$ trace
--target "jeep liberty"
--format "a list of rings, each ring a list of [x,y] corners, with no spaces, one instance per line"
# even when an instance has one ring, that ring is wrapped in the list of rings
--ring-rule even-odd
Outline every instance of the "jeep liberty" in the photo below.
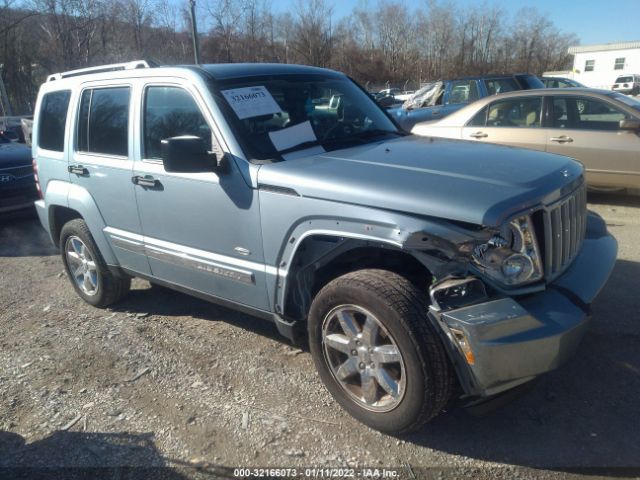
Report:
[[[488,400],[555,368],[572,356],[586,329],[590,304],[606,281],[616,260],[617,244],[600,217],[587,211],[583,167],[573,159],[529,150],[410,135],[400,129],[361,87],[340,72],[304,66],[269,64],[239,64],[155,67],[141,61],[50,75],[38,94],[33,135],[33,157],[41,198],[36,203],[40,221],[60,251],[71,284],[81,298],[95,307],[108,307],[126,294],[134,276],[273,321],[281,333],[292,340],[306,334],[319,376],[338,403],[357,419],[382,432],[401,433],[416,429],[439,413],[454,396],[470,404]]]

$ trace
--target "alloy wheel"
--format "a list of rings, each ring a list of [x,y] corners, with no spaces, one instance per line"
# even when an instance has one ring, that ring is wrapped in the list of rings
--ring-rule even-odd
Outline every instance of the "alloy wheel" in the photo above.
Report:
[[[326,361],[334,377],[347,394],[358,404],[365,409],[378,412],[392,411],[401,401],[406,389],[406,380],[405,367],[402,355],[395,341],[377,317],[361,307],[353,305],[341,305],[330,311],[323,320],[322,335],[323,349]]]

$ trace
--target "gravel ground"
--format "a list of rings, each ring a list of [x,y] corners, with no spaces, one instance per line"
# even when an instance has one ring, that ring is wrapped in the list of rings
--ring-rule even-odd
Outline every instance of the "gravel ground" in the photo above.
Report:
[[[640,472],[640,403],[640,295],[640,198],[591,194],[589,207],[603,215],[620,244],[618,261],[609,282],[593,306],[593,323],[575,358],[564,367],[541,378],[526,394],[480,418],[457,406],[435,419],[422,432],[400,438],[383,435],[358,423],[341,410],[318,380],[310,355],[279,337],[272,324],[137,280],[129,298],[115,308],[100,311],[80,301],[63,272],[62,262],[35,218],[5,220],[0,229],[0,478],[81,478],[174,478],[233,477],[233,467],[298,468],[298,475],[307,467],[352,467],[358,477],[362,468],[394,468],[399,478],[562,478],[611,476],[639,478]],[[376,479],[376,470],[364,471]]]

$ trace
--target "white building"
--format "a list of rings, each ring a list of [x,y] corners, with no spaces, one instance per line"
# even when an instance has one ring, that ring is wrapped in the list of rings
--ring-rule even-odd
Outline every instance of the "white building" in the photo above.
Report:
[[[573,70],[571,77],[588,87],[610,89],[618,76],[625,74],[640,74],[640,41],[631,41],[633,42],[615,43],[585,46],[573,46],[568,49],[568,53],[574,55]]]

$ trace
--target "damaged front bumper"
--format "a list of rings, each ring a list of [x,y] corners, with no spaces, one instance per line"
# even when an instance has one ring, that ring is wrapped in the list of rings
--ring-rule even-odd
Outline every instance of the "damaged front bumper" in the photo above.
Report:
[[[543,291],[517,298],[511,297],[486,298],[479,303],[450,309],[438,309],[432,305],[429,314],[431,320],[439,327],[466,396],[474,398],[484,398],[509,390],[561,365],[575,353],[578,344],[585,332],[589,318],[589,306],[609,277],[616,260],[617,242],[607,231],[603,220],[591,212],[588,216],[586,236],[581,251],[567,270]]]

